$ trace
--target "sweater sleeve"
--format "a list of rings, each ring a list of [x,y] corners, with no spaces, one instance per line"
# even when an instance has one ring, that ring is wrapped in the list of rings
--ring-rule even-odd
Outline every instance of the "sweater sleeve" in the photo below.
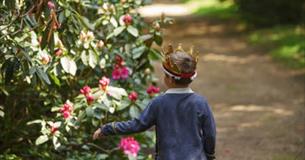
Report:
[[[202,129],[203,137],[203,142],[204,150],[208,160],[212,160],[215,159],[215,154],[216,136],[216,126],[212,111],[211,110],[210,106],[206,103],[205,108],[205,112],[203,115]]]
[[[155,124],[156,120],[155,109],[156,111],[156,105],[154,101],[155,100],[152,100],[140,115],[139,117],[128,121],[120,122],[113,122],[106,124],[102,126],[101,127],[102,134],[105,136],[112,135],[122,135],[136,133],[144,131],[148,129]]]

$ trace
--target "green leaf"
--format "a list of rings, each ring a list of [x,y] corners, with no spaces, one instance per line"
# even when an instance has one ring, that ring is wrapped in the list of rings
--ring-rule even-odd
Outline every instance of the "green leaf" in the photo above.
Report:
[[[135,37],[138,37],[139,33],[137,29],[136,28],[132,26],[128,26],[127,29],[128,32]]]
[[[139,39],[143,41],[146,41],[151,39],[152,37],[153,39],[153,35],[151,34],[145,34],[147,35],[143,35],[138,38]]]
[[[81,59],[84,65],[87,66],[88,64],[88,57],[86,51],[84,51],[86,50],[82,51],[81,55]]]
[[[122,97],[123,96],[127,96],[127,93],[125,89],[111,86],[108,86],[108,94],[116,99],[120,100]]]
[[[157,45],[161,46],[163,42],[163,40],[162,36],[160,32],[157,32],[154,37],[154,39]]]
[[[118,23],[114,17],[111,17],[110,22],[114,27],[118,27]]]
[[[62,66],[65,72],[72,74],[74,76],[75,76],[77,69],[76,63],[71,59],[67,57],[62,57],[60,60]]]
[[[133,59],[136,59],[140,57],[144,52],[146,48],[145,46],[143,46],[133,49],[132,53],[133,55]]]
[[[49,139],[47,135],[42,135],[36,139],[35,144],[38,145],[45,143],[47,140],[48,142],[48,138]]]
[[[5,114],[4,113],[1,109],[0,111],[0,117],[4,117]]]
[[[91,107],[87,107],[86,110],[86,115],[89,117],[93,117],[94,115],[94,111]]]
[[[117,36],[125,29],[125,26],[121,26],[119,27],[114,29],[113,33],[116,37]]]
[[[98,154],[96,157],[97,160],[103,160],[109,157],[108,156],[107,154]]]
[[[40,123],[43,121],[41,120],[35,120],[27,122],[27,126],[28,125]]]
[[[57,86],[61,86],[60,80],[54,75],[51,74],[51,78],[53,81]]]
[[[148,55],[148,58],[151,60],[158,60],[162,58],[162,55],[159,53],[160,52],[154,49],[151,49]]]
[[[37,72],[36,72],[41,80],[45,81],[47,84],[51,84],[51,83],[48,76],[42,69],[38,68],[37,67]]]
[[[97,57],[93,51],[91,50],[89,50],[89,66],[94,69],[97,64]]]
[[[140,112],[138,108],[135,106],[131,106],[129,110],[129,113],[132,118],[137,118],[139,116],[139,112]]]

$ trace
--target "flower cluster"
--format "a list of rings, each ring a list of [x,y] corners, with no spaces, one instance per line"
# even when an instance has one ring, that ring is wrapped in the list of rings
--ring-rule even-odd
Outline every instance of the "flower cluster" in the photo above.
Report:
[[[133,103],[134,102],[138,99],[138,95],[137,92],[133,91],[128,95],[129,101],[130,99]]]
[[[103,75],[102,79],[99,80],[99,84],[101,89],[104,91],[108,90],[107,89],[107,87],[110,83],[110,79],[104,76]]]
[[[124,62],[122,57],[118,55],[116,55],[115,59],[116,63],[114,69],[112,73],[112,78],[115,80],[123,79],[127,79],[129,75],[129,71],[127,67],[125,65],[124,67]]]
[[[138,142],[132,137],[125,137],[127,138],[122,138],[120,142],[119,147],[124,153],[124,154],[129,155],[136,157],[137,157],[137,155],[140,149],[140,146]]]
[[[154,96],[152,95],[156,94],[160,92],[160,88],[152,85],[151,85],[147,88],[146,92],[151,96]]]
[[[62,114],[64,118],[65,119],[71,118],[70,117],[73,110],[73,104],[71,102],[67,101],[60,109],[60,111]]]
[[[80,39],[83,43],[84,42],[92,41],[95,37],[93,33],[94,32],[89,31],[85,32],[86,31],[81,31],[80,35]]]
[[[84,86],[80,91],[80,93],[84,95],[86,98],[87,102],[89,105],[93,103],[94,99],[94,98],[91,94],[91,88],[88,86]]]

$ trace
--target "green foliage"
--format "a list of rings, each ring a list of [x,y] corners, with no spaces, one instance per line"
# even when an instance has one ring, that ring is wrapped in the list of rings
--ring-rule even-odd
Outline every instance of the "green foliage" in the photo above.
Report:
[[[250,41],[255,44],[258,44],[263,46],[268,47],[269,51],[272,56],[288,65],[288,66],[296,68],[304,68],[305,66],[305,32],[303,27],[301,26],[281,26],[277,27],[273,27],[273,28],[257,30],[250,35]]]
[[[153,25],[145,23],[142,18],[135,10],[147,2],[140,0],[105,1],[101,0],[85,0],[81,1],[71,0],[26,0],[22,1],[12,0],[0,0],[0,7],[0,116],[0,153],[14,154],[29,159],[64,159],[74,157],[74,153],[82,157],[91,157],[95,155],[101,159],[122,159],[123,155],[117,154],[118,136],[99,142],[92,142],[91,137],[92,133],[100,124],[116,120],[125,120],[137,115],[140,110],[144,108],[151,97],[145,93],[146,87],[154,82],[156,78],[151,75],[153,68],[150,62],[160,57],[160,53],[151,47],[153,43],[162,45],[162,33],[159,26],[169,23],[172,19],[164,18],[154,21]],[[126,78],[117,80],[112,79],[106,90],[100,87],[99,80],[103,77],[111,77],[117,66],[117,57],[122,57],[122,65],[129,70]],[[93,101],[89,103],[86,96],[78,92],[85,85],[92,87],[92,93]],[[64,118],[61,109],[65,103],[71,104],[73,107],[69,118]],[[151,143],[152,137],[145,134],[139,134],[142,144]],[[137,91],[139,96],[135,102],[129,100],[127,96],[131,91]]]
[[[242,16],[251,23],[260,26],[268,26],[276,24],[298,24],[302,22],[303,21],[304,23],[304,10],[305,2],[302,0],[269,0],[265,1],[249,0],[234,0],[240,11]]]
[[[201,1],[195,0],[194,0],[187,1],[187,4],[197,6],[193,8],[193,13],[196,15],[200,16],[211,17],[220,19],[237,18],[238,18],[237,10],[237,6],[231,1],[224,1],[224,2],[217,0],[209,0]]]

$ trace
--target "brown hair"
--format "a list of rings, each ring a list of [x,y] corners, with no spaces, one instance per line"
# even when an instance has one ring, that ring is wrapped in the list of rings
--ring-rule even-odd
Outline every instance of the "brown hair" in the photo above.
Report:
[[[195,72],[196,68],[196,61],[193,57],[186,53],[182,51],[176,51],[176,53],[175,54],[171,54],[169,58],[170,58],[171,62],[175,63],[175,64],[181,73],[191,73]],[[187,85],[191,83],[192,81],[192,79],[188,78],[182,78],[178,80],[176,79],[174,79],[176,84],[183,85]]]

